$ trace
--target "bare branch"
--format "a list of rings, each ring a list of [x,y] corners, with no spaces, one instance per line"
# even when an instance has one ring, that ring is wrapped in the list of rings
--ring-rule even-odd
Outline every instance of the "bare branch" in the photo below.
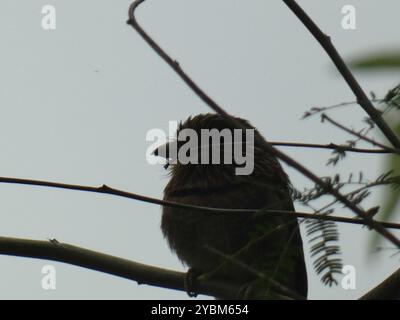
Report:
[[[400,269],[399,269],[377,286],[373,289],[361,297],[360,300],[392,300],[396,299],[396,300],[400,298]]]
[[[293,142],[272,142],[271,140],[270,144],[275,146],[290,147],[312,148],[321,149],[339,150],[342,151],[360,153],[381,154],[385,154],[398,153],[394,151],[394,148],[392,152],[392,148],[388,149],[370,149],[356,148],[343,145],[339,145],[334,143],[324,144],[299,143]]]
[[[325,114],[321,114],[321,120],[325,122],[325,120],[329,122],[340,129],[345,131],[357,137],[362,140],[366,141],[375,146],[377,146],[392,153],[400,154],[400,151],[384,145],[369,138],[367,136],[348,128],[345,126],[332,119],[332,118]]]
[[[357,99],[357,102],[364,110],[379,128],[386,137],[396,149],[400,149],[400,141],[396,134],[392,130],[382,117],[380,112],[375,108],[357,81],[332,43],[330,37],[323,33],[319,27],[315,23],[299,5],[293,0],[282,0],[300,20],[303,24],[311,33],[324,49],[343,77],[353,92]]]
[[[12,238],[4,237],[0,237],[0,254],[56,261],[61,262],[102,272],[135,281],[139,284],[143,284],[183,291],[186,291],[185,284],[185,273],[160,268],[143,264],[117,257],[63,243],[56,241],[43,241]],[[198,294],[202,294],[214,296],[226,296],[241,290],[240,286],[225,282],[216,281],[209,279],[196,279],[192,289]]]
[[[252,209],[239,209],[217,208],[191,205],[170,201],[166,201],[114,188],[104,185],[98,187],[60,183],[47,181],[15,178],[0,177],[0,183],[4,183],[24,185],[28,185],[46,187],[61,189],[80,191],[104,194],[106,194],[131,199],[139,201],[163,206],[180,208],[212,213],[250,213],[261,213],[273,215],[286,215],[295,216],[299,218],[324,220],[361,225],[368,225],[364,220],[358,219],[335,216],[331,216],[302,212],[282,210]],[[386,228],[400,229],[400,224],[375,221]]]
[[[322,187],[328,193],[334,196],[342,203],[350,209],[361,218],[362,218],[369,227],[375,230],[395,245],[400,248],[400,240],[379,223],[372,219],[366,212],[350,201],[343,195],[312,172],[292,158],[281,152],[264,139],[259,139],[260,145],[290,166],[294,168],[308,178]],[[129,17],[128,24],[132,26],[160,57],[174,70],[196,95],[210,107],[214,111],[224,116],[236,127],[245,130],[243,126],[231,116],[201,89],[181,68],[179,64],[168,55],[144,30],[138,23],[135,16],[135,11],[140,4],[145,0],[137,0],[131,4],[128,13]],[[400,142],[395,147],[400,147]],[[394,142],[398,140],[394,134],[395,139]]]
[[[356,102],[358,101],[350,101],[348,102],[344,102],[329,106],[323,107],[313,107],[309,110],[304,113],[302,119],[304,119],[313,116],[322,112],[330,111],[330,110],[339,108],[344,107],[352,106],[358,103]],[[372,102],[376,102],[378,103],[385,102],[385,99],[377,99],[375,98],[370,100]]]

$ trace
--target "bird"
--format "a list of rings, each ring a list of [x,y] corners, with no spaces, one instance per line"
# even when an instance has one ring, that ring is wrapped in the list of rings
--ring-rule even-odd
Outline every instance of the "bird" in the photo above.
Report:
[[[188,130],[195,133],[200,137],[204,130],[228,131],[233,134],[235,130],[246,129],[254,131],[254,142],[252,148],[254,165],[251,174],[237,174],[237,167],[244,166],[234,159],[212,163],[211,154],[214,150],[213,141],[197,141],[197,161],[183,163],[168,153],[173,142],[178,153],[186,141],[176,139],[155,150],[154,154],[170,160],[166,165],[170,178],[164,190],[163,200],[187,205],[229,209],[254,209],[254,213],[236,211],[232,212],[204,212],[187,208],[163,206],[161,221],[161,230],[171,249],[189,269],[191,275],[222,281],[236,285],[244,290],[237,292],[231,292],[215,297],[219,299],[278,299],[292,297],[306,300],[308,288],[303,246],[298,220],[295,215],[271,215],[261,210],[283,210],[291,212],[295,211],[291,197],[292,187],[288,177],[276,157],[259,142],[264,137],[244,118],[234,117],[236,124],[228,117],[215,113],[206,113],[192,116],[178,124],[176,136]],[[221,159],[227,147],[225,135],[219,144]],[[248,141],[244,139],[244,130],[239,144],[243,147],[242,155]],[[206,147],[210,161],[200,161]]]

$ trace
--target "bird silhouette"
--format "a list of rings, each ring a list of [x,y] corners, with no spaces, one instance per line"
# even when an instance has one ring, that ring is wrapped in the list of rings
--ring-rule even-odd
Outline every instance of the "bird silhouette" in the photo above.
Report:
[[[302,241],[297,217],[288,215],[271,215],[260,210],[254,213],[242,212],[208,212],[164,206],[162,215],[161,229],[170,247],[184,264],[191,268],[194,274],[235,284],[245,289],[216,297],[222,299],[277,299],[288,296],[281,291],[294,293],[299,297],[307,297],[307,280]],[[232,151],[231,161],[226,161],[226,151],[231,151],[225,136],[220,140],[219,151],[215,151],[215,142],[210,138],[206,143],[200,139],[191,144],[190,151],[197,151],[191,163],[182,163],[171,155],[171,143],[174,143],[178,153],[187,141],[176,140],[163,147],[164,155],[171,163],[168,168],[171,177],[164,191],[164,200],[172,201],[190,205],[234,209],[262,209],[295,211],[291,198],[291,185],[287,176],[275,156],[258,143],[263,136],[245,119],[235,118],[242,128],[254,130],[254,139],[251,151],[253,155],[253,171],[249,174],[237,174],[237,168],[243,167],[243,163],[239,164]],[[204,130],[217,130],[220,134],[225,128],[234,136],[234,130],[238,128],[228,119],[221,115],[208,113],[190,117],[178,125],[177,136],[188,128],[200,137]],[[249,141],[245,139],[243,129],[240,141],[229,141],[232,147],[242,146],[241,153],[242,157]],[[212,152],[220,152],[220,163],[212,163]],[[156,156],[161,154],[160,148],[155,151]],[[202,160],[209,158],[209,164]]]

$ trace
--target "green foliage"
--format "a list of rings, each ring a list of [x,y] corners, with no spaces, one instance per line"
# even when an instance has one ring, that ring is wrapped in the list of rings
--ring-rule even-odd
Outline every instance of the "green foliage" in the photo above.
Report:
[[[399,204],[400,200],[400,186],[399,182],[400,170],[400,154],[391,153],[386,158],[385,165],[385,170],[391,172],[391,185],[390,183],[391,188],[386,188],[383,203],[384,205],[381,213],[381,217],[383,220],[387,220],[393,217],[395,208]],[[400,84],[387,93],[383,101],[385,105],[384,112],[388,113],[393,110],[398,112],[400,109]],[[394,126],[394,130],[397,135],[400,136],[400,123],[396,123]]]
[[[367,69],[390,68],[400,68],[400,52],[387,53],[383,53],[383,52],[372,55],[367,56],[363,58],[359,58],[354,60],[350,63],[350,67],[360,69]]]
[[[308,240],[311,245],[311,257],[313,262],[313,266],[316,273],[321,276],[321,280],[324,285],[337,285],[338,281],[336,277],[342,273],[342,264],[340,248],[338,244],[339,236],[339,232],[336,223],[332,221],[318,220],[313,220],[305,219]],[[327,194],[326,191],[316,183],[312,188],[307,188],[303,191],[293,190],[293,199],[311,208],[310,202],[318,199]],[[338,174],[332,177],[322,177],[322,180],[338,191],[347,184],[342,181]],[[316,215],[328,215],[333,213],[335,209],[326,209],[323,213],[319,210],[314,210]],[[349,181],[353,178],[349,177]]]
[[[342,262],[340,256],[341,254],[339,245],[335,245],[339,239],[339,234],[337,226],[334,222],[321,220],[306,220],[307,235],[311,246],[311,256],[313,259],[313,266],[318,275],[322,274],[321,281],[326,285],[332,286],[339,284],[335,276],[342,273]],[[324,213],[327,214],[331,212],[331,211]]]
[[[386,95],[383,101],[383,102],[386,106],[385,110],[383,111],[386,113],[394,109],[400,110],[400,85],[399,85],[394,88],[390,90],[389,91]]]
[[[398,154],[392,153],[387,155],[385,161],[384,170],[389,173],[385,175],[383,183],[381,183],[390,186],[385,188],[382,203],[382,209],[379,214],[381,220],[386,221],[393,220],[396,212],[395,210],[400,201],[400,155]],[[396,112],[400,111],[400,84],[389,91],[381,102],[383,106],[382,113],[387,114],[394,110]],[[382,238],[374,233],[371,243],[372,248],[378,246],[379,242]],[[400,123],[392,124],[394,130],[397,135],[400,136]]]
[[[383,202],[384,206],[380,217],[384,220],[387,220],[393,216],[394,210],[400,201],[400,187],[398,181],[394,180],[390,188],[386,188]],[[391,170],[392,174],[395,178],[400,176],[400,155],[396,154],[389,154],[386,159],[385,170]],[[400,124],[398,124],[395,129],[395,131],[400,137]]]

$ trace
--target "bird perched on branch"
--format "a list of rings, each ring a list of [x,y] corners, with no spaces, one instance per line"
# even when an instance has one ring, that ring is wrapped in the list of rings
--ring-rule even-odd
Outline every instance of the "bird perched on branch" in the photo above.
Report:
[[[190,267],[194,274],[235,284],[243,288],[240,293],[236,292],[228,293],[216,298],[229,299],[243,298],[256,299],[275,299],[285,297],[307,297],[307,276],[305,266],[302,241],[297,218],[286,214],[275,214],[259,211],[255,213],[235,212],[205,212],[165,206],[162,213],[161,229],[171,248],[185,265]],[[171,178],[164,191],[164,200],[197,206],[234,209],[257,209],[294,211],[289,180],[275,156],[258,143],[263,136],[245,120],[240,118],[234,118],[245,129],[235,136],[234,132],[238,130],[231,120],[217,114],[202,114],[189,118],[178,126],[177,135],[178,139],[155,150],[156,155],[162,155],[170,161],[169,169]],[[205,131],[214,132],[205,140],[199,138],[189,142],[187,138],[195,132],[200,138]],[[243,159],[255,162],[250,165],[251,171],[246,174],[238,174],[238,170],[248,164],[243,163]],[[181,155],[189,156],[191,161],[181,161]],[[253,141],[246,136],[247,132],[253,132]],[[253,157],[244,158],[246,152],[251,152]],[[212,139],[219,133],[219,143]],[[220,162],[213,161],[218,154]],[[234,139],[228,139],[229,132]],[[173,155],[171,149],[178,151]],[[239,151],[235,147],[242,147]]]

